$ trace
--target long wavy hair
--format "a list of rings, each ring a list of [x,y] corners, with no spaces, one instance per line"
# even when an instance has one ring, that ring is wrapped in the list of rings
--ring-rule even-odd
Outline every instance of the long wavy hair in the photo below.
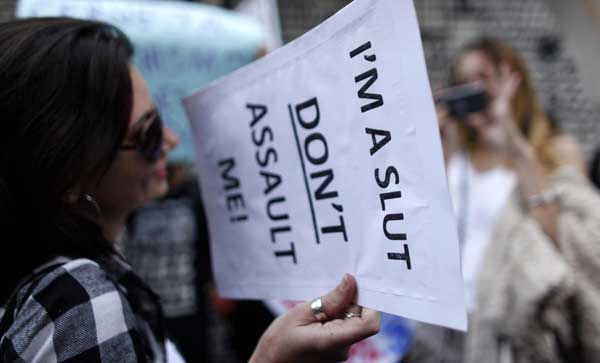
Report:
[[[466,45],[454,62],[451,71],[450,82],[456,85],[456,70],[462,55],[471,52],[481,52],[492,64],[498,71],[502,64],[506,64],[522,78],[512,102],[512,115],[520,130],[534,149],[542,166],[549,172],[558,166],[557,156],[553,154],[550,144],[557,131],[545,114],[537,95],[524,59],[512,46],[498,39],[487,37],[482,37]],[[462,125],[461,128],[462,140],[468,150],[476,147],[476,140],[465,135],[469,134]]]
[[[61,18],[30,18],[0,24],[0,222],[3,234],[0,256],[0,303],[5,300],[20,279],[36,266],[55,255],[95,258],[113,249],[111,244],[103,239],[100,228],[82,214],[80,205],[69,200],[69,195],[79,187],[98,180],[112,163],[126,134],[133,101],[129,65],[133,49],[127,37],[115,27],[101,22]]]

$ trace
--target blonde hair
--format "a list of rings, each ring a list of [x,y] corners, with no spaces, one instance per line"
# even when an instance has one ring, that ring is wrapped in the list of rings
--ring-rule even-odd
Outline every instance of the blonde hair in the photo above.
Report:
[[[519,74],[521,81],[512,102],[512,115],[522,133],[534,149],[541,164],[547,171],[551,171],[557,167],[559,163],[557,156],[551,150],[551,139],[556,135],[556,131],[546,116],[539,101],[524,60],[516,50],[505,42],[489,37],[482,37],[467,45],[460,54],[463,55],[469,52],[481,52],[498,70],[502,64],[507,64],[511,69]],[[467,132],[463,126],[461,132],[464,145],[469,149],[475,147],[475,142],[467,137]],[[456,83],[456,67],[461,57],[458,56],[452,67],[451,76],[451,83]]]

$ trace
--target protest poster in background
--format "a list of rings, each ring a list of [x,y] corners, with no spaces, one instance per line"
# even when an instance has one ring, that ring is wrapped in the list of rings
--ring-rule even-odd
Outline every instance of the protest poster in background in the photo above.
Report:
[[[409,351],[413,338],[414,322],[391,314],[382,313],[379,333],[355,344],[351,348],[349,356],[345,363],[394,363],[401,362],[401,360]],[[264,302],[271,312],[278,316],[284,314],[298,304],[297,302],[278,300],[269,300]]]
[[[410,0],[357,0],[302,37],[185,99],[184,104],[194,132],[201,186],[210,229],[213,261],[218,288],[222,295],[237,298],[307,300],[321,295],[336,285],[345,272],[353,273],[359,284],[358,304],[409,318],[459,329],[467,328],[456,232],[448,192],[438,128],[427,76],[414,6]]]
[[[282,37],[280,19],[277,0],[241,0],[235,8],[235,11],[253,18],[259,22],[264,27],[266,35],[265,46],[270,51],[275,49],[282,45],[283,41]]]
[[[135,47],[133,62],[145,78],[150,92],[167,125],[177,133],[181,143],[169,156],[172,162],[192,162],[194,155],[193,144],[190,128],[180,99],[213,80],[254,60],[266,41],[266,34],[257,22],[248,17],[215,6],[171,1],[75,0],[19,0],[17,7],[17,17],[48,16],[67,16],[105,21],[116,25],[130,37]]]

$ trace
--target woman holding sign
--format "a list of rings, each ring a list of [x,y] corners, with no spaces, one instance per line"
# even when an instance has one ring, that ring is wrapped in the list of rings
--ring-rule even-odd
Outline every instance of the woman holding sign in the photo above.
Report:
[[[115,249],[113,243],[124,226],[126,218],[134,209],[166,192],[166,156],[178,143],[177,137],[163,125],[140,74],[130,63],[132,45],[121,31],[104,23],[63,18],[38,18],[0,24],[0,108],[2,127],[0,135],[0,222],[6,240],[10,236],[0,255],[0,317],[0,360],[7,362],[165,362],[165,340],[161,309],[155,294],[141,281]],[[356,281],[347,275],[338,287],[320,299],[301,305],[274,322],[261,339],[250,362],[335,362],[344,360],[351,344],[378,332],[379,320],[377,312],[355,306]]]
[[[463,49],[452,69],[452,82],[461,87],[450,89],[440,94],[438,104],[442,127],[457,127],[461,149],[449,158],[448,169],[449,184],[456,212],[468,306],[471,314],[463,361],[457,353],[457,362],[591,362],[600,359],[600,282],[597,277],[600,270],[600,197],[587,180],[582,152],[572,138],[558,133],[545,116],[538,101],[523,60],[510,46],[493,39],[481,39]],[[462,350],[462,345],[456,338],[454,347],[443,344],[450,351]],[[457,335],[446,332],[445,337]],[[438,347],[434,351],[444,354]]]

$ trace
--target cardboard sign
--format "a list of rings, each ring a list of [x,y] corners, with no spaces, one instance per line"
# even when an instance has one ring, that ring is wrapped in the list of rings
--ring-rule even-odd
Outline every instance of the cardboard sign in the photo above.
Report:
[[[408,0],[357,0],[306,35],[184,100],[195,137],[199,175],[212,241],[214,269],[220,293],[227,297],[244,298],[306,300],[321,295],[336,285],[345,272],[353,273],[359,284],[358,304],[382,311],[430,323],[465,329],[466,319],[456,231],[447,186],[439,134],[413,4]]]
[[[117,26],[127,34],[135,45],[133,62],[147,81],[149,90],[166,123],[180,138],[180,145],[168,156],[172,162],[192,162],[194,157],[194,150],[190,128],[181,103],[181,98],[188,95],[199,87],[256,59],[257,53],[267,39],[260,25],[249,18],[214,6],[170,1],[71,0],[19,0],[17,7],[17,17],[44,16],[67,16],[105,21]]]

